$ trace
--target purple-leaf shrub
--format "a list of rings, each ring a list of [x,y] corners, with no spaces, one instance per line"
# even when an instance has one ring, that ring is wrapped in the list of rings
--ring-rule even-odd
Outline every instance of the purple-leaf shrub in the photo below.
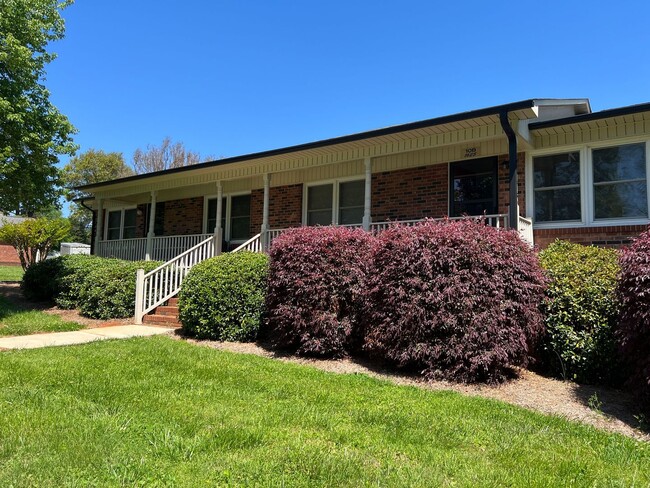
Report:
[[[617,294],[620,304],[620,318],[617,336],[620,343],[623,358],[630,368],[629,386],[634,389],[638,396],[645,414],[650,415],[650,229],[639,236],[632,245],[622,250],[619,261],[621,268],[617,290]]]
[[[477,221],[463,220],[459,221],[427,221],[412,227],[396,226],[380,234],[375,243],[368,279],[367,310],[365,316],[365,349],[402,367],[419,369],[426,377],[467,382],[498,382],[512,375],[513,367],[527,365],[532,346],[543,331],[543,319],[540,310],[546,283],[535,254],[514,232],[495,229]]]
[[[362,230],[343,227],[302,227],[288,230],[275,239],[270,250],[270,263],[267,299],[268,321],[265,334],[274,347],[292,350],[301,355],[340,357],[359,345],[360,339],[358,324],[368,263],[368,255],[372,236]]]

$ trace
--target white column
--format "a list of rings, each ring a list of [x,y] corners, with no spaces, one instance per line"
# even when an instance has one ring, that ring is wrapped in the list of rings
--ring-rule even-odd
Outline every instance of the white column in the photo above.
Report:
[[[155,236],[154,228],[155,229],[156,203],[156,198],[157,194],[154,190],[151,193],[151,198],[149,220],[149,226],[147,235],[145,260],[147,261],[151,260],[151,258],[153,247],[153,239]]]
[[[98,202],[96,223],[95,236],[94,251],[95,255],[100,255],[98,254],[99,248],[99,244],[102,239],[103,230],[104,224],[104,214],[103,199],[98,198],[97,202]]]
[[[223,197],[222,184],[220,180],[217,184],[217,198],[216,217],[216,221],[214,231],[214,256],[221,254],[222,249],[223,233],[223,229],[221,228],[222,212],[222,201]]]
[[[267,238],[268,240],[269,222],[270,184],[270,179],[271,175],[266,172],[263,176],[264,187],[263,206],[263,212],[261,230],[261,239],[262,249],[266,250],[268,246]]]
[[[370,230],[371,218],[371,198],[372,166],[370,157],[366,157],[364,160],[365,170],[365,188],[364,205],[363,228],[366,232]]]

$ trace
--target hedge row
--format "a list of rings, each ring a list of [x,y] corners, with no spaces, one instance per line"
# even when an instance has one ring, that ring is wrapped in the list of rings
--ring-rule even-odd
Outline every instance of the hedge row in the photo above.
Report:
[[[46,260],[32,265],[26,270],[21,287],[26,298],[39,301],[53,301],[60,307],[66,309],[78,308],[81,314],[93,318],[100,319],[123,318],[133,316],[135,305],[135,275],[138,267],[150,271],[162,263],[154,261],[144,261],[134,262],[83,255],[71,255]]]
[[[272,344],[304,355],[335,356],[362,351],[385,359],[401,367],[419,370],[428,376],[465,381],[500,381],[510,374],[513,367],[527,365],[533,347],[543,328],[539,305],[542,301],[545,283],[535,255],[513,232],[504,232],[470,220],[438,222],[427,221],[412,227],[395,226],[375,238],[362,231],[343,228],[308,228],[289,231],[277,238],[272,246],[267,303],[269,316],[266,332]]]

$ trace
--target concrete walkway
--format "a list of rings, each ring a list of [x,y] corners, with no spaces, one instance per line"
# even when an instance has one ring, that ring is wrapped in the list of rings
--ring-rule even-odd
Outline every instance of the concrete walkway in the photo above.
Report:
[[[121,339],[157,335],[170,333],[176,329],[171,328],[137,325],[121,325],[115,326],[103,327],[66,332],[46,333],[12,337],[0,338],[0,350],[5,349],[30,349],[54,346],[61,346],[87,343],[100,340],[115,339]]]

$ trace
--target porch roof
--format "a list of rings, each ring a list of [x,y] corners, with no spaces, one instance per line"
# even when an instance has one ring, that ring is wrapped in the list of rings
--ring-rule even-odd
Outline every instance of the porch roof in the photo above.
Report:
[[[282,148],[238,156],[177,168],[160,171],[92,184],[75,187],[75,189],[84,191],[103,190],[111,187],[139,182],[146,179],[152,182],[162,178],[183,173],[198,174],[216,167],[224,167],[235,164],[273,162],[291,155],[295,157],[304,156],[320,156],[335,151],[356,149],[383,144],[399,143],[404,140],[425,136],[442,136],[439,142],[445,142],[444,135],[457,131],[466,131],[481,136],[479,128],[487,126],[495,126],[495,135],[502,135],[498,117],[500,113],[507,112],[513,120],[524,120],[535,119],[538,114],[538,107],[551,100],[530,99],[517,102],[470,111],[404,124]],[[552,101],[561,104],[572,103],[583,105],[582,110],[589,110],[588,103],[584,98],[577,100],[562,100]],[[463,142],[454,141],[454,137],[448,137],[446,143]],[[381,152],[377,155],[386,154]]]

